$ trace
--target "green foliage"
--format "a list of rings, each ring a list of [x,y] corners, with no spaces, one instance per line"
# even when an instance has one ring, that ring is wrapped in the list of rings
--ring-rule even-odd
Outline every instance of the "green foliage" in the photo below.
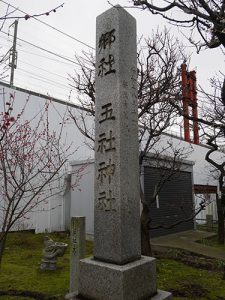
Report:
[[[220,249],[224,250],[225,253],[225,245],[221,244],[218,243],[218,239],[217,236],[213,236],[215,237],[205,238],[204,238],[199,241],[198,242],[205,245],[214,247]]]
[[[202,239],[198,241],[200,243],[207,246],[212,246],[212,241],[210,239],[202,238]]]
[[[179,257],[182,253],[182,251],[178,249],[172,248],[170,249],[169,249],[167,253],[169,257],[175,259]]]
[[[196,225],[197,230],[204,231],[208,231],[207,228],[206,222],[205,224],[197,224],[197,227]],[[217,233],[218,229],[218,225],[214,223],[213,224],[213,228],[209,231],[212,232]]]
[[[18,297],[15,298],[15,296],[10,296],[6,295],[8,296],[1,296],[0,299],[3,300],[17,300],[15,299],[23,300],[34,300],[34,298],[26,297],[21,296],[21,297],[18,298]]]
[[[69,271],[70,259],[69,246],[63,257],[59,258],[57,264],[59,268],[55,271],[43,271],[38,268],[41,261],[43,245],[43,237],[47,234],[34,234],[30,232],[20,232],[18,233],[10,233],[7,240],[5,253],[3,259],[2,267],[0,271],[0,290],[5,290],[32,291],[41,292],[50,295],[64,295],[68,292],[69,284]],[[69,234],[55,233],[53,234],[48,234],[53,240],[62,242],[69,243]],[[89,257],[92,252],[92,242],[87,241],[86,252]],[[4,299],[5,296],[1,296],[0,300]],[[10,299],[8,295],[5,299]],[[22,298],[15,298],[21,300]]]
[[[48,300],[54,295],[54,299],[63,299],[69,288],[69,268],[70,258],[68,249],[63,257],[59,258],[58,263],[59,268],[55,271],[40,271],[39,266],[42,257],[43,241],[44,234],[39,234],[35,235],[30,232],[24,232],[22,233],[10,233],[6,245],[6,251],[3,260],[2,268],[0,271],[0,291],[7,291],[11,290],[18,291],[26,291],[42,293],[46,295],[46,300]],[[221,278],[222,274],[210,271],[203,270],[184,265],[183,263],[175,261],[171,259],[157,259],[157,276],[158,288],[173,292],[175,300],[182,299],[197,299],[201,300],[206,299],[216,300],[221,299],[225,299],[225,291],[224,282]],[[48,234],[53,240],[62,242],[69,243],[69,235],[65,233],[56,233],[54,234]],[[7,295],[2,297],[0,293],[0,300],[32,300],[35,298],[20,296],[15,297]],[[86,247],[87,256],[91,256],[93,249],[93,242],[87,242]],[[181,253],[175,249],[171,253],[176,259]]]
[[[158,288],[163,290],[172,291],[175,296],[174,299],[208,299],[212,300],[225,299],[225,291],[224,280],[221,279],[221,274],[215,272],[193,268],[194,267],[187,266],[180,262],[175,261],[167,259],[161,259],[157,261],[158,277]],[[185,296],[187,297],[178,296],[179,294]]]

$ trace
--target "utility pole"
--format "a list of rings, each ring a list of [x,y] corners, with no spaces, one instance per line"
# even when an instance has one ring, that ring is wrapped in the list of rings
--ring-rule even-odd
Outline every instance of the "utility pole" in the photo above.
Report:
[[[18,20],[15,20],[15,21],[10,27],[14,25],[14,34],[13,45],[10,50],[9,66],[11,67],[10,84],[11,88],[13,86],[14,76],[14,70],[16,69],[17,65],[17,55],[16,46],[17,36]]]

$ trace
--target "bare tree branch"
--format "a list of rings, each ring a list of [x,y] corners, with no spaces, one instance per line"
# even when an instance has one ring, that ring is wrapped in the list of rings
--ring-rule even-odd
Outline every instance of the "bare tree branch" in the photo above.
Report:
[[[161,1],[158,5],[158,1],[138,0],[132,0],[134,7],[140,7],[145,10],[146,8],[153,14],[158,14],[171,23],[180,26],[184,26],[189,25],[193,30],[195,29],[200,35],[204,43],[194,42],[190,37],[189,41],[195,45],[198,49],[204,45],[209,48],[213,48],[221,46],[225,47],[225,6],[224,1],[216,0],[212,1],[200,0],[193,0],[183,1],[179,0],[171,1],[165,0]],[[177,9],[180,10],[181,14],[177,14]]]
[[[0,17],[0,21],[5,20],[3,21],[10,19],[23,19],[27,20],[31,18],[40,17],[46,15],[44,16],[48,16],[52,13],[55,13],[58,9],[63,7],[64,5],[64,3],[63,3],[52,9],[41,13],[35,14],[28,14],[21,16],[10,16],[18,9],[13,10],[10,12],[9,13],[7,8],[7,13],[6,11],[5,15],[4,15]],[[9,3],[8,8],[12,6]]]
[[[30,120],[26,120],[25,115],[27,104],[29,101],[29,96],[19,113],[14,116],[14,100],[16,96],[11,94],[7,102],[5,98],[4,91],[2,95],[2,102],[4,110],[1,112],[0,125],[0,224],[0,264],[4,249],[4,241],[9,231],[31,211],[49,198],[61,193],[64,188],[64,178],[66,171],[68,158],[74,153],[70,145],[65,146],[63,139],[63,128],[67,118],[67,112],[62,116],[61,123],[58,128],[57,132],[50,128],[49,119],[48,115],[49,111],[50,100],[46,101],[43,106]]]

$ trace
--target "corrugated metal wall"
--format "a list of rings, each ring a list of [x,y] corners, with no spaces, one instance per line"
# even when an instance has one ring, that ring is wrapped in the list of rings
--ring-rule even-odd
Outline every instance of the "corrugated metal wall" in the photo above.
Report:
[[[164,170],[152,167],[146,166],[144,169],[144,182],[145,200],[149,203],[150,207],[150,217],[151,221],[150,226],[153,227],[160,225],[169,226],[179,221],[187,220],[192,214],[194,209],[193,204],[192,172],[179,171],[166,181],[158,195],[158,201],[153,201],[153,196],[156,186],[164,176],[166,177],[167,170]],[[151,229],[150,232],[151,237],[169,234],[182,231],[194,229],[194,219],[190,220],[192,221],[184,222],[170,229],[158,228],[160,229]]]

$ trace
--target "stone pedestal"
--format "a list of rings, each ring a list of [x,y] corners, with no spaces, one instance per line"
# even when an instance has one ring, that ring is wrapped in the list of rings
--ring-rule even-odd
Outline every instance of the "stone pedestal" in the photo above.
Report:
[[[79,293],[76,297],[70,299],[101,300],[172,300],[172,294],[169,292],[157,290],[156,277],[157,277],[156,270],[156,262],[155,258],[142,256],[139,260],[123,265],[117,265],[94,260],[93,258],[89,259],[84,259],[80,261],[79,289]]]
[[[118,265],[97,261],[93,259],[86,260],[81,260],[81,269],[79,285],[79,293],[88,299],[93,299],[104,300],[108,299],[113,300],[128,300],[148,299],[148,296],[157,294],[156,283],[156,267],[154,258],[142,257],[141,258],[125,265]],[[85,278],[85,281],[82,279]]]
[[[43,270],[51,270],[55,271],[57,268],[57,259],[43,259],[41,260],[40,269]]]

